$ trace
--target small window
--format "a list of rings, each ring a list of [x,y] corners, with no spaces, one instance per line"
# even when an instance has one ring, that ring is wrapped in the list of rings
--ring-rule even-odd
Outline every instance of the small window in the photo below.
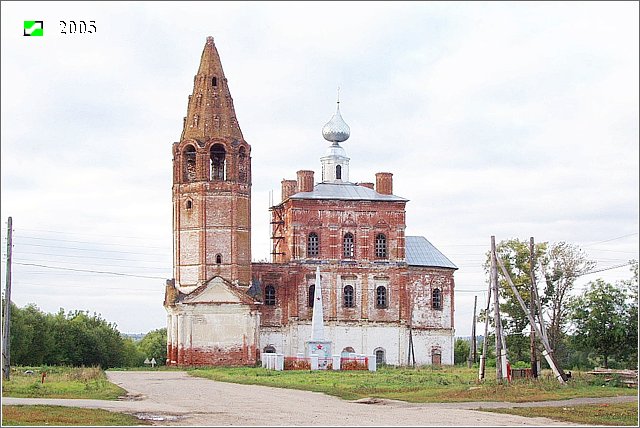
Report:
[[[337,180],[341,180],[341,165],[337,165],[336,168],[336,178]]]
[[[442,298],[441,294],[441,290],[437,288],[435,288],[432,292],[432,308],[435,309],[441,309],[442,307],[442,301],[441,303]]]
[[[376,308],[387,308],[387,292],[386,287],[382,286],[378,286],[376,289]]]
[[[193,209],[192,208],[192,202],[191,200],[187,200],[185,206],[187,210]]]
[[[379,348],[375,350],[376,365],[379,366],[385,364],[385,352],[383,349]]]
[[[308,235],[307,249],[307,257],[311,258],[314,257],[318,257],[319,253],[319,239],[318,235],[314,232],[313,232]]]
[[[350,285],[346,285],[343,290],[343,306],[349,308],[355,307],[354,306],[354,288]]]
[[[217,254],[216,257],[216,264],[222,264],[222,256],[221,254]]]
[[[343,243],[343,257],[346,258],[353,258],[354,256],[354,239],[353,234],[349,233],[344,234]]]
[[[387,257],[387,243],[386,236],[383,234],[379,234],[376,236],[375,243],[375,248],[376,258],[382,259],[386,259]]]
[[[308,305],[309,307],[313,307],[314,303],[315,291],[315,285],[310,285],[308,291]]]
[[[216,87],[217,85],[217,77],[213,77],[212,80],[212,86]]]
[[[267,285],[265,288],[265,298],[264,302],[266,306],[267,305],[272,306],[276,304],[276,292],[275,287],[271,286],[272,285]]]
[[[270,345],[269,345],[265,347],[263,351],[265,353],[276,353],[276,350],[274,346]]]

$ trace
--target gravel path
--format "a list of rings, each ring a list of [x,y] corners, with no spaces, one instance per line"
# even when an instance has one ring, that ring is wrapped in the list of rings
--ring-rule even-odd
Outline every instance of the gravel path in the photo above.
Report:
[[[391,400],[368,399],[353,401],[347,401],[320,393],[276,388],[262,386],[225,383],[190,376],[183,372],[126,372],[108,371],[107,375],[110,381],[128,390],[128,399],[117,401],[73,399],[49,399],[3,398],[3,404],[45,404],[97,408],[129,413],[154,421],[155,425],[238,426],[485,426],[563,426],[576,424],[558,422],[543,418],[528,418],[512,415],[504,415],[472,410],[479,408],[544,406],[566,406],[607,402],[638,401],[636,396],[598,399],[577,399],[549,402],[525,403],[504,403],[494,402],[417,404]]]

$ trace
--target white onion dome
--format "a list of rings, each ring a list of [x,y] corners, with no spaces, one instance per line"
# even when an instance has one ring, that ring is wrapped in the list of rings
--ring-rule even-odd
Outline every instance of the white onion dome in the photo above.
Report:
[[[322,129],[322,134],[325,140],[335,143],[345,142],[350,136],[350,128],[344,121],[340,113],[339,106],[339,101],[336,113],[333,116],[330,121],[325,124]]]

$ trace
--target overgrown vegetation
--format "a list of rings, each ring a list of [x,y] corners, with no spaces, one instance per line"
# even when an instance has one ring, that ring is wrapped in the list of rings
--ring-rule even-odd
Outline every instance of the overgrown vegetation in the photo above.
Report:
[[[66,313],[62,309],[56,314],[44,313],[33,304],[20,309],[12,303],[10,332],[11,342],[11,364],[25,366],[57,365],[80,366],[100,366],[105,369],[112,367],[129,367],[144,366],[144,358],[155,358],[157,365],[164,365],[166,358],[166,328],[150,331],[139,343],[122,335],[115,324],[107,322],[98,314],[90,314],[84,311],[73,311]]]
[[[189,370],[189,374],[219,381],[246,384],[253,384],[321,392],[349,400],[370,397],[394,399],[412,402],[440,402],[495,401],[523,402],[553,400],[580,397],[601,397],[623,395],[634,395],[638,392],[634,389],[604,385],[603,380],[587,374],[575,373],[568,386],[561,386],[549,371],[544,371],[540,380],[517,380],[508,385],[497,384],[494,378],[488,373],[486,382],[477,384],[477,368],[453,367],[394,368],[384,367],[375,372],[303,371],[275,371],[258,368],[206,368]]]
[[[40,405],[12,405],[6,406],[2,405],[2,426],[9,426],[118,426],[151,425],[150,421],[143,421],[132,415],[99,409],[93,409]]]
[[[103,370],[98,367],[79,367],[42,366],[38,367],[12,367],[10,381],[4,380],[2,384],[2,395],[7,397],[70,398],[103,399],[112,400],[126,394],[125,390],[109,382]],[[43,373],[47,374],[43,382]]]
[[[618,404],[595,404],[565,407],[529,407],[513,408],[491,409],[479,409],[484,411],[530,417],[544,417],[556,420],[581,424],[589,426],[601,425],[624,426],[638,426],[638,408],[637,403],[622,403]]]

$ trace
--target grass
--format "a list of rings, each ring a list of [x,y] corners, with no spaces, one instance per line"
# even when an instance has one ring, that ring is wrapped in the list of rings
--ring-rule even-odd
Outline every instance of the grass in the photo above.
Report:
[[[321,392],[348,400],[370,397],[392,399],[418,403],[425,402],[449,402],[494,401],[521,402],[556,400],[580,397],[602,397],[622,395],[637,395],[637,389],[604,385],[601,380],[587,374],[575,373],[568,385],[562,386],[552,377],[548,378],[544,375],[538,380],[517,380],[507,385],[497,384],[495,379],[488,379],[482,384],[477,383],[477,370],[448,366],[440,368],[381,368],[376,372],[358,371],[274,371],[261,368],[205,368],[188,370],[191,375],[232,383],[253,384]]]
[[[31,405],[12,405],[6,406],[2,405],[2,426],[44,426],[48,425],[53,426],[117,426],[150,425],[150,422],[141,420],[131,415],[99,409],[76,408],[59,406]]]
[[[2,382],[2,396],[11,397],[42,398],[76,398],[113,400],[126,394],[125,390],[109,382],[103,370],[98,367],[79,367],[12,367],[10,380]],[[32,370],[34,374],[25,374],[25,370]],[[46,376],[42,382],[42,372],[46,372]]]
[[[544,417],[560,421],[589,425],[637,426],[638,426],[638,410],[637,403],[621,403],[615,404],[585,405],[566,407],[531,407],[500,409],[480,409],[480,410],[498,413],[518,415],[528,417]]]

